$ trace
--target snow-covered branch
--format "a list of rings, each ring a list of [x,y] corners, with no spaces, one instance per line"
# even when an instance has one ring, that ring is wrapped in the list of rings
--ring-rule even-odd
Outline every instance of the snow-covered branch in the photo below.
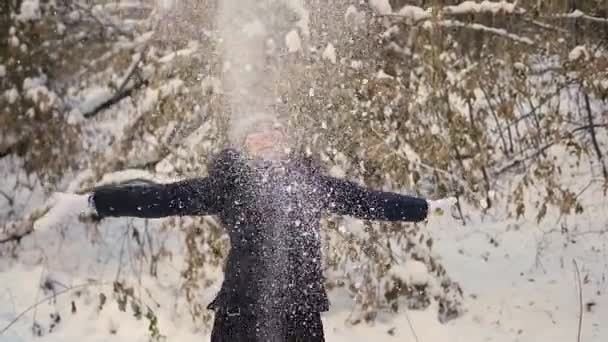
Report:
[[[485,1],[478,3],[471,1],[466,1],[454,6],[441,6],[425,8],[408,5],[404,6],[398,11],[393,11],[386,0],[387,5],[376,4],[374,7],[380,16],[389,16],[405,18],[416,22],[431,19],[435,12],[439,18],[450,16],[459,16],[473,14],[486,13],[494,15],[510,15],[525,14],[526,10],[517,6],[517,2],[511,3],[504,1],[497,2],[491,1]],[[382,1],[375,1],[378,3],[384,2]]]
[[[0,231],[0,245],[10,242],[15,242],[20,243],[21,239],[30,234],[34,231],[33,226],[29,220],[26,220],[22,222],[10,222],[4,225]]]
[[[465,23],[460,21],[454,20],[443,20],[437,22],[437,25],[444,27],[454,27],[465,28],[475,30],[482,31],[490,33],[512,40],[516,42],[525,44],[531,46],[536,45],[532,39],[508,32],[507,30],[486,26],[481,24],[473,23]]]
[[[106,16],[99,10],[99,7],[94,7],[90,8],[85,6],[77,1],[73,1],[72,4],[80,10],[82,11],[94,21],[102,28],[110,27],[121,35],[132,38],[132,33],[120,27],[114,21],[110,15]]]
[[[589,15],[578,9],[570,13],[564,14],[559,14],[547,16],[544,16],[541,18],[546,19],[582,19],[598,23],[601,23],[608,24],[608,18],[597,17]]]
[[[443,13],[448,14],[458,15],[467,14],[486,13],[497,14],[501,13],[510,14],[525,13],[524,9],[517,7],[517,1],[510,3],[506,1],[495,2],[493,1],[482,1],[480,4],[473,1],[465,1],[455,6],[447,6],[443,8]]]
[[[415,25],[423,23],[426,27],[436,24],[445,27],[458,27],[487,32],[521,43],[529,45],[535,45],[534,40],[510,32],[505,29],[492,27],[475,23],[466,23],[458,20],[450,19],[444,19],[441,18],[461,16],[467,14],[486,13],[490,13],[494,15],[503,14],[526,14],[525,10],[518,7],[516,3],[510,3],[505,1],[497,2],[485,1],[478,3],[471,1],[466,1],[458,5],[424,9],[416,6],[405,6],[396,12],[390,11],[385,11],[379,13],[383,16],[404,19],[407,23]],[[533,20],[532,24],[546,29],[559,30],[558,28]],[[432,13],[437,13],[436,17]],[[433,21],[434,17],[438,21]]]
[[[94,106],[82,114],[84,118],[89,118],[93,117],[102,111],[117,103],[123,99],[130,96],[135,91],[147,85],[148,80],[142,77],[137,74],[138,67],[143,57],[144,53],[143,52],[138,54],[127,70],[126,74],[120,84],[117,90],[113,95],[109,96],[106,95],[106,99],[97,99],[96,101],[98,105]],[[132,83],[128,83],[135,77],[136,78]]]

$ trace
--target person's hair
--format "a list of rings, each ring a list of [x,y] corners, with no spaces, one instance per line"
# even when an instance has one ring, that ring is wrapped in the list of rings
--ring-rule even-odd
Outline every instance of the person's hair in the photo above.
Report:
[[[229,139],[232,144],[238,146],[242,146],[246,137],[252,133],[263,131],[270,129],[279,130],[287,137],[288,136],[284,126],[278,118],[267,113],[253,113],[250,114],[232,118],[229,130]]]

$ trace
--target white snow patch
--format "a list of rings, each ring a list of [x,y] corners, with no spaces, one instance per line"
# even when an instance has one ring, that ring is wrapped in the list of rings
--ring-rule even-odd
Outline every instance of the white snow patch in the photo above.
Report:
[[[586,61],[589,57],[589,53],[584,45],[579,45],[572,49],[569,54],[568,59],[571,61],[576,61],[580,59],[583,56]]]
[[[475,30],[483,31],[488,32],[511,39],[511,40],[529,45],[535,45],[535,42],[532,40],[530,38],[511,33],[504,29],[500,29],[479,24],[475,23],[470,24],[462,22],[455,20],[444,20],[437,23],[444,27],[466,27]]]
[[[289,0],[284,2],[289,8],[297,14],[299,19],[296,25],[301,31],[305,38],[310,36],[309,20],[310,22],[309,15],[309,11],[306,9],[304,0]]]
[[[80,20],[81,16],[80,12],[77,10],[73,10],[68,14],[68,18],[71,22],[75,22],[79,20]]]
[[[377,72],[376,77],[378,79],[393,79],[394,77],[385,73],[382,69]]]
[[[378,14],[383,15],[391,14],[393,12],[389,0],[370,0],[369,3],[370,5]]]
[[[16,88],[14,87],[10,89],[6,91],[5,90],[4,96],[10,104],[14,104],[19,97],[19,94]]]
[[[66,26],[62,23],[57,23],[56,29],[56,33],[60,35],[62,35],[64,34],[66,30]]]
[[[365,23],[365,12],[361,11],[358,11],[356,7],[352,5],[350,5],[347,9],[345,14],[344,17],[346,23],[355,27],[359,27],[364,25]]]
[[[431,278],[428,271],[426,265],[422,262],[415,260],[408,260],[404,263],[393,266],[390,270],[391,274],[401,279],[405,280],[408,284],[415,285],[423,285],[428,284]]]
[[[36,103],[38,103],[40,109],[44,111],[55,104],[59,99],[54,92],[49,91],[49,89],[45,86],[41,85],[39,86],[35,86],[28,89],[25,94],[26,98],[30,99]]]
[[[433,25],[434,25],[432,21],[428,20],[426,21],[424,21],[422,25],[423,29],[427,30],[429,31],[433,29]]]
[[[336,64],[336,50],[333,44],[329,43],[328,44],[324,51],[322,55],[322,58],[330,61],[331,63]]]
[[[34,224],[34,228],[37,232],[39,231],[46,230],[63,222],[68,218],[77,216],[85,211],[89,208],[88,201],[88,195],[82,195],[63,193],[55,193],[46,204],[50,208],[47,213],[43,215],[40,219],[36,220]]]
[[[430,128],[430,130],[431,134],[436,135],[440,133],[441,132],[439,126],[436,124],[432,124]]]
[[[345,169],[337,165],[333,165],[328,171],[329,175],[334,176],[332,177],[343,178],[346,174]]]
[[[357,15],[359,12],[354,5],[349,5],[345,13],[345,21],[347,21],[348,22],[352,17]]]
[[[143,96],[139,102],[139,107],[141,112],[147,112],[153,109],[156,104],[158,103],[159,99],[159,93],[158,89],[146,89],[144,96]]]
[[[44,74],[38,77],[28,77],[24,79],[22,86],[23,90],[26,91],[37,87],[46,84],[47,80],[46,76]]]
[[[423,20],[430,19],[432,15],[431,16],[430,8],[429,11],[428,11],[416,6],[411,6],[407,5],[400,9],[398,13],[401,16],[415,22]]]
[[[161,11],[168,11],[172,9],[176,6],[178,0],[156,0],[157,6]]]
[[[84,117],[78,108],[72,108],[67,115],[67,120],[66,122],[71,125],[75,125],[80,122],[84,122]]]
[[[13,47],[19,47],[20,43],[20,40],[14,35],[9,38],[9,44]]]
[[[519,62],[515,62],[513,65],[516,70],[521,71],[525,71],[526,69],[525,65],[523,63]]]
[[[39,0],[24,0],[21,4],[20,8],[20,12],[17,16],[18,21],[30,21],[37,20],[41,18],[41,13]]]
[[[0,64],[0,78],[5,77],[6,75],[6,67],[4,65]]]
[[[302,43],[299,35],[297,31],[295,30],[291,30],[285,37],[285,42],[289,52],[294,53],[300,51],[302,48]]]
[[[97,107],[103,103],[109,100],[113,95],[112,90],[108,87],[94,86],[83,91],[81,96],[83,100],[75,107],[82,113],[88,113],[92,111]]]
[[[579,18],[585,16],[585,13],[578,9],[575,10],[567,15],[567,17],[574,18]]]
[[[191,55],[197,51],[198,49],[198,43],[194,42],[190,42],[189,46],[188,47],[171,53],[167,55],[160,58],[159,61],[161,63],[167,63],[171,62],[177,57],[186,57]]]
[[[420,163],[421,159],[420,157],[415,151],[409,144],[402,144],[404,145],[400,148],[400,152],[404,155],[407,160],[412,162],[415,163]]]
[[[383,110],[383,113],[386,118],[390,118],[393,112],[393,110],[391,106],[385,106]],[[393,142],[394,140],[394,135],[393,137]],[[389,136],[391,136],[390,134]]]
[[[111,184],[121,183],[134,180],[139,179],[147,180],[157,182],[161,182],[158,177],[151,173],[147,171],[139,169],[128,169],[124,170],[118,171],[112,173],[106,174],[101,179],[97,184],[97,186]]]
[[[473,1],[465,1],[455,6],[447,6],[443,9],[446,13],[455,14],[478,13],[483,12],[487,12],[495,14],[501,11],[508,13],[513,13],[516,8],[516,3],[509,3],[505,1],[496,2],[490,1],[482,1],[481,3],[477,3]]]

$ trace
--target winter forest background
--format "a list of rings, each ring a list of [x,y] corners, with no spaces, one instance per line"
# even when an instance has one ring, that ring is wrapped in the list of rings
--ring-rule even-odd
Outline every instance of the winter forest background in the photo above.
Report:
[[[328,341],[603,341],[607,340],[608,243],[608,0],[522,0],[517,2],[429,0],[240,0],[0,0],[0,341],[201,341],[207,338],[213,314],[204,308],[219,288],[223,259],[229,247],[227,239],[213,217],[188,217],[157,220],[111,219],[96,222],[71,211],[68,193],[86,193],[92,186],[135,179],[165,182],[206,174],[206,158],[226,144],[229,130],[260,112],[271,113],[287,123],[299,149],[320,159],[329,172],[371,187],[434,198],[457,196],[457,209],[418,225],[372,223],[330,216],[324,222],[324,259],[332,308],[324,317]]]

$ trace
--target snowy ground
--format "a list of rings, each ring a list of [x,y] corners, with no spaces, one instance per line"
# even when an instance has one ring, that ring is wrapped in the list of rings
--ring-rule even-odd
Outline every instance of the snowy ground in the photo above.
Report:
[[[449,273],[460,282],[466,294],[468,313],[444,325],[437,322],[435,307],[424,311],[410,311],[397,316],[381,315],[376,323],[352,326],[346,322],[353,303],[343,292],[331,293],[332,308],[324,317],[328,341],[532,341],[577,341],[580,304],[573,260],[577,261],[582,281],[582,341],[606,341],[608,329],[601,325],[601,318],[608,315],[607,289],[608,261],[606,230],[608,201],[599,193],[588,193],[584,202],[589,207],[583,214],[563,220],[558,225],[553,218],[538,225],[531,221],[479,220],[467,226],[460,226],[448,217],[437,218],[428,226],[436,240],[436,250]],[[42,302],[34,310],[30,310],[0,336],[1,342],[18,342],[34,340],[33,331],[40,334],[41,341],[144,341],[148,340],[147,321],[136,319],[131,311],[121,312],[112,298],[99,310],[99,293],[112,294],[110,284],[118,275],[139,278],[141,285],[135,295],[148,305],[160,304],[155,310],[158,316],[160,332],[170,341],[199,341],[207,339],[208,331],[194,330],[182,299],[176,296],[179,285],[180,253],[184,247],[177,232],[161,232],[152,221],[147,229],[155,231],[155,237],[175,253],[171,261],[159,265],[159,279],[153,280],[140,270],[146,263],[137,262],[137,252],[125,239],[127,228],[131,225],[146,229],[140,221],[115,219],[106,220],[96,232],[91,226],[80,225],[72,218],[63,223],[25,238],[18,260],[1,258],[0,266],[0,330],[35,302]],[[203,294],[210,299],[218,287],[213,286]]]

